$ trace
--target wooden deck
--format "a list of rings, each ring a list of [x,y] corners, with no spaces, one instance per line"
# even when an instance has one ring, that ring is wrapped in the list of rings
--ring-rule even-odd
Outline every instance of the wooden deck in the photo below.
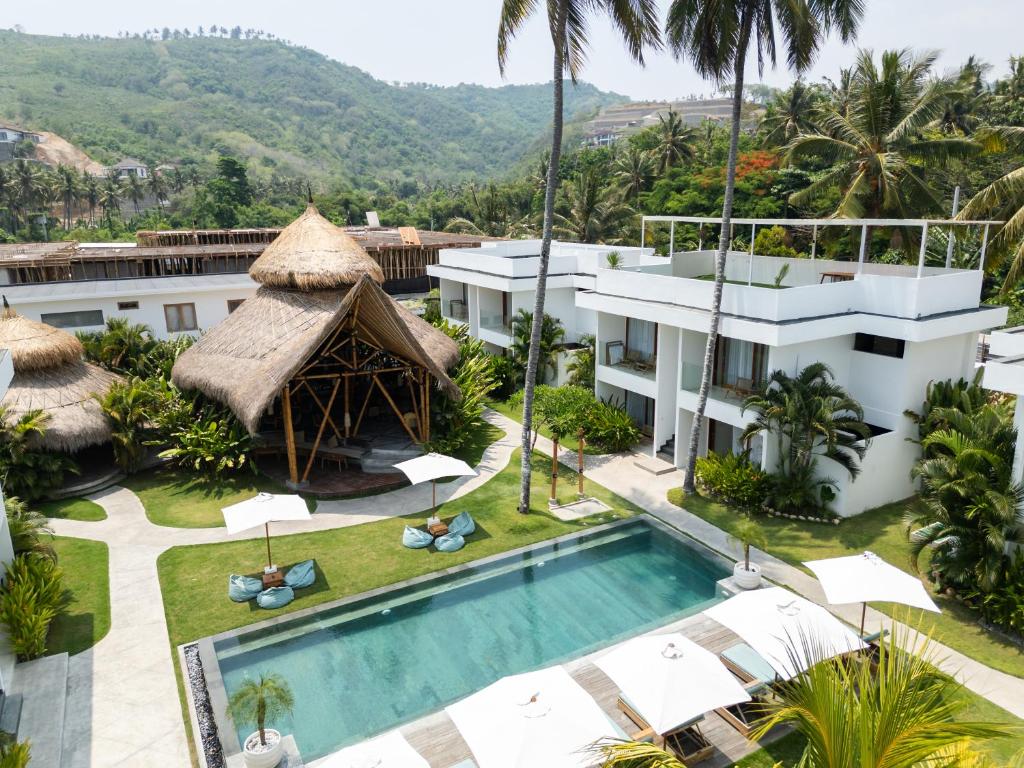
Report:
[[[428,716],[402,727],[401,731],[412,747],[426,759],[432,768],[451,768],[461,761],[472,758],[472,753],[448,716],[442,711]],[[616,706],[619,689],[592,661],[592,656],[564,664],[571,675],[595,700],[604,711],[627,733],[635,732],[636,728]],[[701,724],[702,731],[715,747],[715,752],[710,758],[698,764],[704,768],[724,768],[757,749],[758,745],[747,740],[715,713],[709,713]],[[713,652],[718,653],[741,640],[735,634],[703,615],[699,614],[654,631],[660,633],[679,631],[695,642]],[[783,732],[773,732],[763,742],[771,742]]]

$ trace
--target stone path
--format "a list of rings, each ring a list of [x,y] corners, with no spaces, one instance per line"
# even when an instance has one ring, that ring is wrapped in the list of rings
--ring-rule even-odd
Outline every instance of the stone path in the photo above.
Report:
[[[108,519],[98,522],[51,520],[56,535],[105,541],[110,550],[111,630],[94,648],[71,657],[62,768],[187,768],[190,764],[156,566],[158,555],[172,547],[262,537],[260,528],[229,537],[222,528],[186,529],[158,526],[150,523],[137,496],[127,489],[116,486],[88,497],[106,509]],[[683,483],[680,471],[656,476],[635,466],[635,455],[585,456],[586,476],[714,549],[735,556],[724,532],[666,501],[666,491]],[[429,485],[402,488],[383,496],[320,502],[311,522],[275,523],[276,535],[340,528],[427,510],[432,497]],[[946,647],[934,644],[942,668],[957,675],[972,690],[1024,718],[1024,681],[988,668]],[[502,438],[487,448],[477,469],[480,475],[437,486],[438,503],[462,496],[478,487],[505,467],[519,443],[520,424],[490,410],[486,419],[506,432]],[[752,555],[767,577],[821,603],[824,599],[814,578],[763,552],[754,551]],[[829,608],[852,624],[860,620],[858,607]],[[868,626],[877,627],[888,617],[869,609]],[[562,463],[575,468],[577,454],[566,451],[559,456]],[[550,442],[540,437],[536,448],[550,452]]]

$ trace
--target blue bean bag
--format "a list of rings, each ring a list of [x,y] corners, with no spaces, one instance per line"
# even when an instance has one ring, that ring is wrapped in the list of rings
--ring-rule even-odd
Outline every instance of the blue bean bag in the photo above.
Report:
[[[261,580],[257,578],[233,574],[229,576],[229,584],[228,595],[231,600],[237,602],[246,602],[256,597],[263,589]]]
[[[434,544],[437,550],[443,552],[454,552],[459,550],[465,546],[465,540],[463,536],[457,533],[450,533],[435,539]]]
[[[261,608],[268,609],[275,609],[283,607],[287,605],[294,600],[294,592],[292,588],[288,586],[283,586],[279,587],[273,587],[262,592],[256,598],[257,603]]]
[[[310,559],[299,563],[290,568],[284,577],[284,585],[294,589],[310,587],[315,581],[314,561]]]
[[[476,527],[475,522],[468,512],[462,512],[456,516],[448,526],[448,532],[458,534],[464,537],[470,535],[475,532]]]
[[[402,542],[405,547],[415,549],[426,548],[434,541],[433,536],[429,533],[423,530],[409,526],[406,526],[403,533]]]

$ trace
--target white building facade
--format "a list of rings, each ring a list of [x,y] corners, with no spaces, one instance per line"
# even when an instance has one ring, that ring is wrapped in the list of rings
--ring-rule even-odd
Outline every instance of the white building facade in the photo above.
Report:
[[[831,461],[819,459],[818,472],[837,483],[837,498],[830,506],[844,517],[914,494],[910,471],[917,454],[914,426],[903,411],[920,409],[928,382],[973,375],[979,332],[1003,325],[1007,309],[980,305],[982,271],[925,266],[923,249],[918,267],[810,258],[777,258],[733,250],[728,253],[718,348],[699,452],[739,452],[739,434],[753,417],[741,405],[777,369],[792,375],[809,363],[826,362],[841,385],[862,404],[873,435],[857,482]],[[546,312],[562,321],[569,341],[589,332],[597,336],[596,395],[620,401],[652,440],[651,453],[685,467],[710,319],[715,252],[703,249],[661,257],[644,248],[614,248],[555,243],[552,249]],[[430,274],[441,279],[442,315],[467,324],[471,333],[498,350],[508,346],[507,317],[520,307],[533,308],[538,242],[526,241],[468,252],[444,251]],[[750,447],[752,458],[767,469],[775,469],[774,440],[757,439]],[[736,220],[736,226],[751,230],[774,225],[812,227],[838,226],[836,222]],[[658,221],[715,226],[716,219],[657,217]],[[866,235],[868,227],[894,226],[893,222],[853,222]],[[609,269],[606,255],[617,249],[622,264]],[[939,222],[900,222],[899,226],[927,228]]]

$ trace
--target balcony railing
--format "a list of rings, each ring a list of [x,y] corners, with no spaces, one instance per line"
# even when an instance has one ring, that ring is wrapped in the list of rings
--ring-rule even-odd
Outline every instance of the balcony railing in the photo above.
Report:
[[[446,317],[464,322],[468,320],[468,310],[464,301],[460,299],[454,299],[448,301]]]
[[[648,379],[654,380],[656,376],[657,361],[655,355],[644,355],[631,350],[626,350],[624,341],[607,341],[604,346],[605,352],[603,361],[606,366],[636,374]]]
[[[509,318],[500,314],[495,315],[481,315],[480,320],[480,328],[486,330],[502,334],[508,336],[512,335],[511,327]]]
[[[763,381],[756,381],[750,378],[738,377],[733,382],[723,383],[712,383],[709,393],[710,398],[739,405],[748,397],[762,391],[767,383]],[[681,366],[681,390],[698,393],[702,374],[702,365],[684,362]]]

